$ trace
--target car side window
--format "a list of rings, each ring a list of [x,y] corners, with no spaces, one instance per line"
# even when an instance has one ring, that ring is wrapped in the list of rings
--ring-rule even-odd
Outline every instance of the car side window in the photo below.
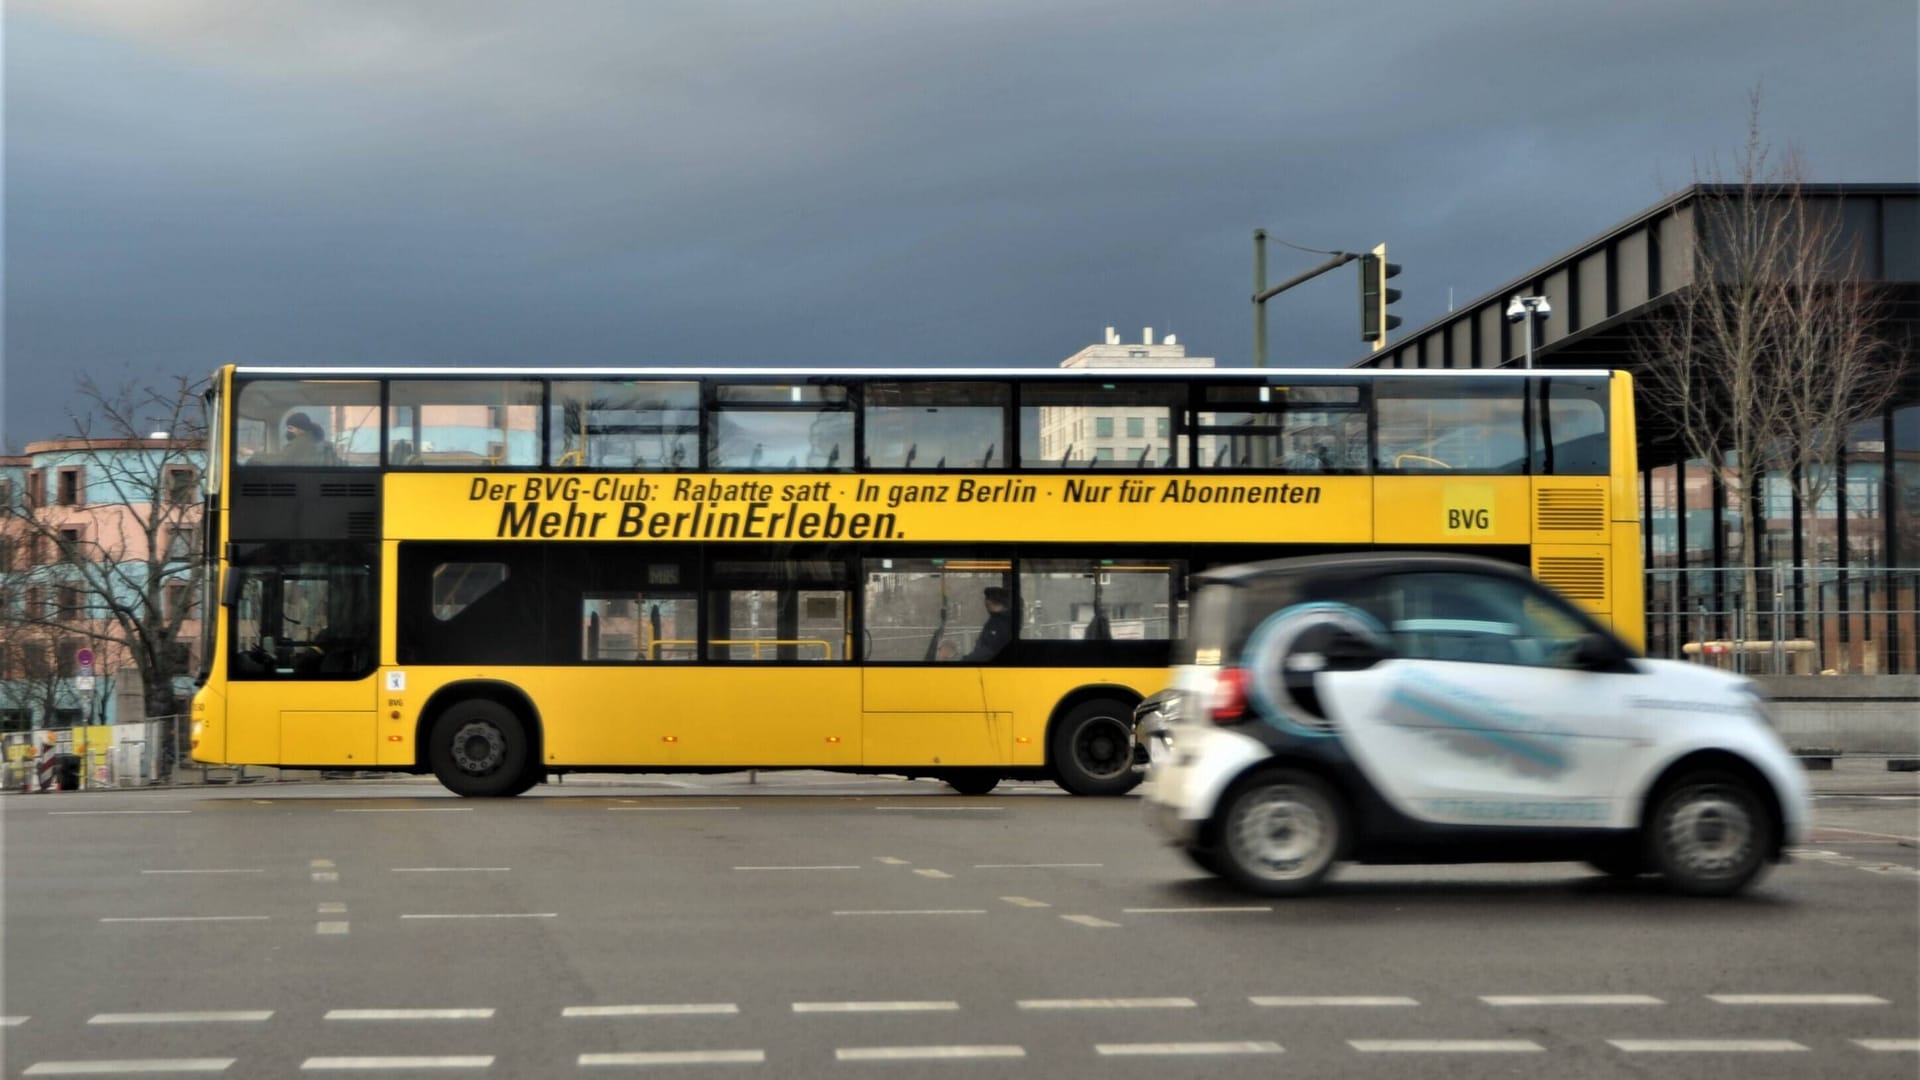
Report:
[[[1579,639],[1589,630],[1573,614],[1527,583],[1501,577],[1457,572],[1426,572],[1383,576],[1364,588],[1354,602],[1374,616],[1389,630],[1398,655],[1402,658],[1571,668]]]

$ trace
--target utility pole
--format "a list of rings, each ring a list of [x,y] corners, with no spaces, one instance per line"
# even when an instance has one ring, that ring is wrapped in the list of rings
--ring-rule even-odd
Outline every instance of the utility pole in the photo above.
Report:
[[[1336,251],[1330,253],[1332,257],[1322,264],[1271,287],[1265,286],[1266,266],[1265,248],[1266,231],[1258,228],[1254,233],[1255,267],[1252,299],[1254,307],[1254,367],[1265,367],[1267,356],[1267,326],[1264,305],[1268,299],[1295,286],[1329,271],[1361,258],[1360,254]]]

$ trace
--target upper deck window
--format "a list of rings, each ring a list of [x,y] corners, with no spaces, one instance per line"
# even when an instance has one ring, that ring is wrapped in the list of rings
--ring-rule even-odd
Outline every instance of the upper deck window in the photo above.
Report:
[[[1007,416],[1012,392],[1007,384],[946,382],[873,383],[865,388],[862,413],[865,432],[864,467],[872,470],[973,469],[1005,468],[1009,446]]]
[[[847,471],[853,469],[854,421],[845,386],[812,384],[724,384],[715,388],[708,438],[708,467],[718,471]]]
[[[1194,463],[1197,468],[1255,468],[1267,471],[1328,474],[1365,472],[1368,467],[1367,419],[1360,387],[1353,385],[1233,385],[1206,388],[1204,406],[1196,413],[1194,427]]]
[[[1608,417],[1609,388],[1607,379],[1560,376],[1538,381],[1534,413],[1533,472],[1537,475],[1571,475],[1608,476],[1611,463]]]
[[[1526,462],[1524,380],[1503,378],[1437,379],[1385,379],[1375,385],[1378,436],[1375,460],[1379,471],[1396,473],[1453,472],[1506,475],[1524,473]]]
[[[541,384],[530,380],[399,380],[389,383],[387,452],[389,465],[401,466],[472,469],[539,465]]]
[[[549,417],[549,464],[561,467],[671,471],[694,469],[698,466],[699,384],[691,381],[655,382],[623,381],[569,381],[553,383]]]
[[[238,390],[234,414],[233,454],[238,465],[371,467],[379,465],[379,382],[370,380],[299,379],[260,379],[243,382]]]
[[[1183,383],[1046,382],[1021,385],[1021,467],[1081,469],[1119,467],[1162,470],[1183,464],[1176,439],[1160,431],[1177,431],[1171,420],[1186,408],[1187,386]],[[1137,418],[1140,431],[1156,434],[1132,439],[1123,434]]]

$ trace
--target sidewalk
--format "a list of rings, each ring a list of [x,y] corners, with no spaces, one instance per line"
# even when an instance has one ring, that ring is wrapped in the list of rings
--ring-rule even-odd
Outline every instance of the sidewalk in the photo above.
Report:
[[[1887,758],[1883,756],[1842,757],[1834,758],[1832,770],[1811,771],[1807,773],[1813,793],[1817,795],[1843,794],[1920,796],[1920,772],[1894,772],[1887,769]]]

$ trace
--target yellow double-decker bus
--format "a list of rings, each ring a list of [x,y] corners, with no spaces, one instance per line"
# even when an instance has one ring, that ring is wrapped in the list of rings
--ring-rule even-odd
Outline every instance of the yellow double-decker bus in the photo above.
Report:
[[[431,773],[462,796],[518,795],[552,774],[805,768],[932,777],[977,794],[1005,779],[1048,779],[1077,794],[1117,794],[1133,786],[1130,710],[1162,685],[1193,570],[1259,558],[1375,548],[1471,550],[1526,566],[1636,642],[1643,623],[1632,389],[1624,373],[1193,370],[370,369],[223,367],[209,390],[207,662],[193,708],[192,755],[201,762]]]

